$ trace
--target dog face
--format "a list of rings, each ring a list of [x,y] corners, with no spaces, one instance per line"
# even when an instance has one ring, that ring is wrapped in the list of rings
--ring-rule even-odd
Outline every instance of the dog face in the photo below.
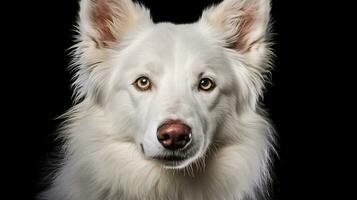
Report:
[[[76,52],[78,63],[80,67],[75,84],[77,88],[77,95],[93,101],[101,107],[110,126],[111,135],[136,144],[137,150],[142,152],[145,159],[162,164],[165,168],[184,168],[204,157],[212,143],[228,143],[239,138],[239,132],[232,131],[229,127],[224,127],[225,121],[231,120],[247,110],[254,111],[263,86],[262,74],[267,70],[265,64],[269,56],[267,39],[268,25],[269,2],[261,0],[227,0],[220,4],[205,11],[200,21],[194,24],[182,25],[175,25],[168,23],[153,24],[146,9],[127,0],[96,0],[94,1],[82,1],[79,26],[80,34]]]
[[[196,25],[185,25],[177,26],[169,24],[158,24],[141,33],[137,37],[141,40],[131,44],[116,55],[112,62],[116,67],[111,76],[112,89],[107,93],[115,95],[109,99],[109,110],[118,121],[123,120],[119,115],[126,113],[130,124],[136,129],[131,135],[146,156],[157,160],[170,167],[183,167],[200,157],[204,155],[220,119],[224,119],[224,114],[234,107],[236,98],[229,89],[233,87],[234,81],[233,72],[223,54],[221,47],[209,41]]]

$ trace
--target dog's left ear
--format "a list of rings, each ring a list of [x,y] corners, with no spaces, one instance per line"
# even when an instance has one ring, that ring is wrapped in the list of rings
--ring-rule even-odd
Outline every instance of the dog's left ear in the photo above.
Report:
[[[224,0],[222,3],[207,10],[203,14],[201,21],[217,30],[219,35],[224,39],[228,47],[244,55],[245,61],[249,64],[262,70],[264,69],[263,63],[267,61],[268,56],[270,56],[269,45],[269,34],[270,0]]]
[[[215,39],[221,45],[228,49],[227,54],[234,68],[235,74],[239,83],[239,94],[241,100],[247,102],[248,108],[256,109],[258,101],[264,87],[265,74],[270,68],[270,58],[272,53],[270,49],[270,28],[269,24],[270,18],[270,0],[224,0],[222,3],[209,9],[205,10],[199,23],[204,27],[205,33],[210,35],[210,37]]]

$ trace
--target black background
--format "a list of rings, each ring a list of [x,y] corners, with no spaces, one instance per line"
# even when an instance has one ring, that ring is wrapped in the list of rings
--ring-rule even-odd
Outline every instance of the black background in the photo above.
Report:
[[[274,22],[275,42],[274,49],[276,56],[272,80],[265,95],[264,102],[279,135],[279,157],[275,162],[274,170],[275,176],[272,188],[272,200],[307,199],[347,199],[345,189],[346,182],[338,179],[344,172],[334,166],[338,163],[344,164],[342,153],[338,150],[345,146],[340,143],[341,137],[345,137],[345,131],[343,127],[336,125],[337,119],[343,116],[335,114],[341,107],[335,97],[343,97],[345,89],[335,84],[340,70],[348,74],[346,60],[338,54],[345,50],[340,45],[344,36],[336,35],[345,29],[346,18],[340,19],[347,5],[340,10],[337,3],[325,1],[273,1],[272,17]],[[2,66],[8,66],[2,71],[3,95],[6,102],[3,109],[7,111],[3,136],[9,134],[12,138],[2,137],[5,158],[4,166],[8,168],[3,172],[6,177],[4,189],[11,195],[9,199],[30,199],[44,187],[39,184],[45,161],[55,149],[54,133],[59,123],[55,118],[71,107],[71,74],[66,70],[69,60],[67,49],[72,45],[73,29],[77,15],[78,5],[75,0],[43,1],[12,2],[15,4],[3,6],[4,14],[8,8],[11,13],[3,15],[2,32],[9,35],[2,42],[9,43]],[[147,0],[142,2],[150,8],[155,21],[169,21],[177,23],[187,23],[196,21],[204,8],[214,2],[207,0]],[[342,188],[345,192],[337,192],[337,188]]]

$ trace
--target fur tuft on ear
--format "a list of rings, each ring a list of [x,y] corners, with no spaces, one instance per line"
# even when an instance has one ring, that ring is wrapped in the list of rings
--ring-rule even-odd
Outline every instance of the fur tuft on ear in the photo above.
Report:
[[[120,41],[127,30],[137,24],[139,20],[146,19],[150,19],[149,11],[139,5],[135,4],[130,0],[82,0],[81,3],[80,20],[79,25],[80,29],[80,33],[87,39],[93,40],[96,44],[98,48],[106,47],[110,47],[111,43]]]
[[[78,25],[78,30],[77,43],[73,46],[75,57],[75,65],[90,66],[94,66],[98,63],[102,62],[106,52],[106,50],[114,48],[121,43],[126,34],[135,27],[145,27],[145,25],[152,24],[152,22],[149,11],[140,5],[134,3],[130,0],[81,0],[80,5],[80,9]]]
[[[205,27],[209,34],[219,42],[219,45],[223,45],[227,49],[226,53],[234,68],[240,87],[241,100],[248,102],[247,108],[255,110],[257,106],[260,97],[262,96],[265,83],[266,74],[270,69],[272,52],[270,48],[270,6],[270,0],[224,0],[223,2],[204,11],[200,23]]]
[[[224,0],[222,3],[207,10],[203,14],[202,19],[214,28],[220,30],[229,48],[238,51],[246,57],[245,61],[254,66],[261,66],[263,60],[265,62],[270,54],[269,49],[269,41],[270,0]]]
[[[97,94],[99,90],[103,85],[101,77],[108,71],[104,65],[100,65],[105,61],[111,50],[116,48],[118,44],[122,44],[125,38],[131,30],[136,30],[138,31],[153,24],[148,10],[140,5],[132,2],[132,0],[81,0],[80,5],[80,9],[78,25],[78,34],[76,43],[73,47],[73,61],[71,67],[76,73],[74,77],[74,92],[75,102],[87,95],[89,90],[93,90],[90,94]]]

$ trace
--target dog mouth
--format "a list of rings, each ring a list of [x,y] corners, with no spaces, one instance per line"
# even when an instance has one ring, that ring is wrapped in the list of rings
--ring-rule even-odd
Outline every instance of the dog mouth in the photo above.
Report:
[[[172,168],[176,167],[180,165],[190,157],[178,155],[161,155],[159,156],[155,156],[151,158],[159,162],[165,166],[165,167]]]
[[[153,159],[164,162],[181,162],[187,159],[186,157],[173,155],[168,155],[170,156],[157,156],[153,157]]]
[[[179,155],[172,154],[168,155],[158,155],[151,158],[157,162],[161,163],[165,168],[182,168],[184,167],[184,163],[192,157],[188,155]]]
[[[152,159],[159,162],[165,166],[170,167],[174,167],[179,165],[191,157],[191,155],[190,157],[186,151],[186,153],[182,152],[172,152],[168,154],[167,154],[152,156],[150,156],[151,158]],[[144,147],[142,143],[140,143],[140,148],[142,153],[145,155],[145,151]]]

